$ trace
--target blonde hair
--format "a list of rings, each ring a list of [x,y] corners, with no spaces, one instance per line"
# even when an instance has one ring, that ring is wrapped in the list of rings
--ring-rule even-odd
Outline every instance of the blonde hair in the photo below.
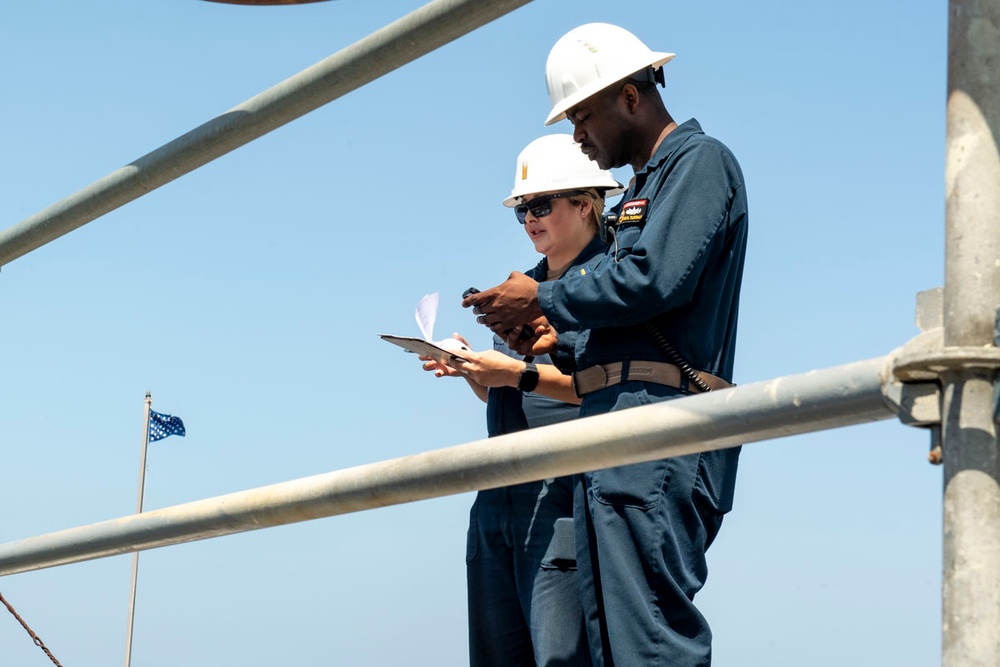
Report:
[[[592,188],[584,190],[585,194],[571,196],[566,199],[575,205],[590,201],[592,204],[589,221],[595,231],[599,231],[601,218],[604,212],[605,202],[604,198],[600,191]]]

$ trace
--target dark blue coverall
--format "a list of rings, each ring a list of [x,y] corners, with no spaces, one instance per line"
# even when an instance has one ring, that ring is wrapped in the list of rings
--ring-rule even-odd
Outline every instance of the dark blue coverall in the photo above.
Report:
[[[574,666],[591,664],[580,597],[573,525],[573,484],[571,476],[480,491],[471,509],[467,551],[468,605],[470,636],[470,660],[472,667],[499,666]],[[577,418],[580,407],[533,393],[524,393],[512,387],[489,388],[487,407],[488,432],[490,437]],[[592,269],[604,254],[605,246],[596,238],[581,253],[559,281],[569,282]],[[574,334],[561,337],[556,354],[536,357],[535,363],[556,365],[565,372],[573,370]],[[545,259],[526,275],[544,281],[547,271]],[[494,338],[494,348],[512,357],[521,358],[498,337]]]
[[[623,197],[620,213],[633,221],[618,228],[616,240],[596,269],[579,280],[539,284],[538,297],[542,310],[559,335],[577,330],[577,369],[626,360],[666,362],[667,358],[643,324],[653,318],[663,335],[692,367],[732,381],[739,297],[747,236],[747,201],[741,169],[730,150],[705,134],[693,118],[667,135]],[[592,472],[579,476],[575,510],[579,567],[594,665],[691,667],[711,664],[710,626],[692,602],[707,578],[705,552],[717,534],[724,514],[732,508],[739,447]],[[605,413],[685,395],[687,389],[633,381],[606,387],[584,397],[580,416]]]

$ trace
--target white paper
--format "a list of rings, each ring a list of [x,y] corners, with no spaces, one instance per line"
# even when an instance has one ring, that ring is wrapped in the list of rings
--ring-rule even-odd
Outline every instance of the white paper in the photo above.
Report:
[[[386,334],[378,334],[382,339],[416,353],[432,357],[442,363],[447,363],[449,357],[454,356],[464,361],[467,360],[460,353],[472,350],[455,338],[450,337],[434,342],[433,334],[439,302],[439,292],[422,296],[416,307],[415,318],[423,340],[411,337]]]

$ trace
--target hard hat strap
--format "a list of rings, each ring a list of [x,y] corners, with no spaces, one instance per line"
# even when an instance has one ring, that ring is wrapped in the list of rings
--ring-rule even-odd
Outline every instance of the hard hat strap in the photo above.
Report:
[[[662,87],[665,87],[665,83],[663,67],[655,68],[651,66],[647,67],[634,73],[628,77],[629,81],[640,83],[649,83],[658,84]]]

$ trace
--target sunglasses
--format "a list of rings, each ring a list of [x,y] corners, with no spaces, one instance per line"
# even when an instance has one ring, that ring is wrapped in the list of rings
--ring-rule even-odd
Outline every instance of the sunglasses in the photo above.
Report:
[[[555,199],[575,196],[585,194],[584,191],[576,190],[545,195],[535,198],[528,202],[516,205],[514,209],[515,214],[520,224],[524,225],[529,211],[535,218],[542,218],[549,215],[552,211],[551,200]]]

